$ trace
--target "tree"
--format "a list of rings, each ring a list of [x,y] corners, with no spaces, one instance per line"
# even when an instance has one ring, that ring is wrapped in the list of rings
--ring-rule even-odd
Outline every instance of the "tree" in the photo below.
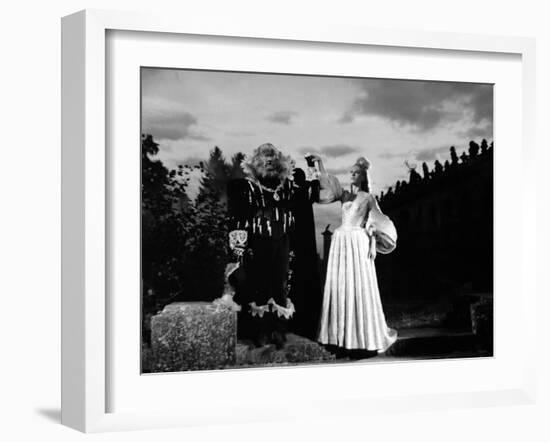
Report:
[[[187,183],[185,179],[178,181],[175,176],[183,177],[183,172],[169,171],[156,156],[159,151],[158,145],[151,135],[143,135],[142,141],[142,272],[144,299],[144,310],[154,310],[162,307],[177,295],[182,289],[179,268],[184,257],[181,253],[186,232],[180,220],[186,216],[176,210],[180,201],[188,199],[185,190]]]
[[[416,170],[416,165],[414,164],[412,165],[405,161],[405,164],[408,169],[409,173],[409,183],[412,184],[418,184],[422,179],[420,175]]]
[[[195,216],[192,230],[193,234],[187,238],[186,247],[189,252],[189,258],[186,266],[183,270],[188,285],[182,299],[191,297],[210,301],[220,296],[223,290],[224,276],[224,270],[228,259],[227,240],[228,236],[227,223],[227,183],[229,179],[230,168],[226,161],[220,148],[216,146],[210,153],[209,158],[204,165],[204,173],[198,195],[194,204]]]
[[[237,179],[244,178],[244,173],[241,164],[245,157],[244,153],[238,152],[231,158],[231,163],[229,175],[231,179]]]
[[[474,158],[478,155],[480,148],[480,146],[473,140],[469,142],[469,154],[470,158]]]
[[[422,164],[423,176],[424,180],[429,180],[430,176],[430,172],[428,166],[426,162],[423,162]]]
[[[453,165],[457,165],[459,162],[458,156],[457,155],[455,146],[451,146],[450,149],[451,158],[451,162]]]
[[[153,139],[151,135],[142,136],[142,137],[142,181],[141,186],[143,207],[154,215],[161,215],[166,214],[169,209],[169,199],[167,193],[165,192],[166,188],[169,184],[168,171],[160,161],[153,158],[159,153],[158,145]]]
[[[487,152],[488,148],[488,144],[486,139],[483,139],[481,143],[480,149],[481,147],[481,153],[484,154]]]
[[[222,203],[226,204],[227,200],[227,182],[234,179],[244,178],[244,173],[242,169],[241,164],[245,157],[241,152],[236,153],[231,159],[231,164],[227,163],[220,148],[217,145],[210,153],[209,158],[204,166],[205,174],[201,182],[201,192],[198,199],[202,198],[202,194],[206,192],[213,192]]]
[[[225,159],[221,150],[218,146],[216,146],[210,153],[209,158],[205,165],[205,174],[201,181],[201,193],[199,193],[199,200],[202,196],[202,194],[212,192],[216,197],[226,201],[226,188],[229,177],[229,167],[225,160]]]
[[[144,314],[153,314],[174,300],[189,301],[210,301],[220,296],[223,289],[223,271],[227,254],[227,231],[225,226],[226,214],[225,204],[220,201],[220,191],[227,179],[228,167],[219,148],[214,149],[207,163],[202,165],[187,166],[178,166],[177,170],[168,170],[157,157],[159,150],[158,145],[149,134],[142,137],[142,269]],[[186,192],[190,179],[190,172],[197,168],[204,171],[205,175],[202,180],[199,194],[195,201],[191,201]]]

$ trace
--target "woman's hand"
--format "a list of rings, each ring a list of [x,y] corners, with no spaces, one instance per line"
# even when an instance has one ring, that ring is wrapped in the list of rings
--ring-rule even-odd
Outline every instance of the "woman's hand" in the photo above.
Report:
[[[245,251],[246,246],[248,242],[248,234],[246,230],[234,230],[229,233],[229,244],[230,248],[237,258],[241,258]]]
[[[368,258],[374,260],[376,257],[377,252],[376,249],[376,233],[375,229],[373,225],[370,225],[365,228],[365,230],[369,238],[369,245]]]
[[[374,236],[375,230],[375,228],[373,224],[369,225],[365,228],[368,236],[370,237]]]
[[[305,158],[310,158],[313,162],[317,162],[321,161],[321,157],[320,156],[316,154],[309,153],[305,155]]]
[[[320,156],[316,154],[310,153],[309,153],[305,155],[305,158],[310,160],[311,161],[315,164],[317,164],[318,171],[322,174],[326,174],[322,160]]]

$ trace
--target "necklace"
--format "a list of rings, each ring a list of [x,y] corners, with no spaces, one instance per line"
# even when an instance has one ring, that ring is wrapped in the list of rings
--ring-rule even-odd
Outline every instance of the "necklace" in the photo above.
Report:
[[[273,193],[273,198],[276,202],[280,200],[280,196],[278,195],[278,191],[282,189],[284,184],[284,180],[274,189],[267,187],[258,181],[254,181],[254,182],[260,189],[261,194],[262,192],[262,200],[263,198],[263,192],[264,190],[268,192]]]

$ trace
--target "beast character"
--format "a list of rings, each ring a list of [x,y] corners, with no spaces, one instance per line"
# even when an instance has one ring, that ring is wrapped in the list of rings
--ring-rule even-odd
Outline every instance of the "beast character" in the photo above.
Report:
[[[292,160],[283,154],[270,143],[265,143],[255,149],[251,157],[244,160],[242,164],[245,178],[231,181],[228,185],[228,203],[230,239],[230,246],[241,263],[239,271],[233,273],[231,283],[236,287],[235,300],[243,307],[239,315],[238,332],[241,337],[252,339],[258,347],[271,343],[280,348],[284,345],[287,321],[292,317],[295,310],[292,301],[288,296],[290,271],[289,264],[291,257],[289,234],[294,228],[294,221],[295,188],[291,180],[293,165]]]

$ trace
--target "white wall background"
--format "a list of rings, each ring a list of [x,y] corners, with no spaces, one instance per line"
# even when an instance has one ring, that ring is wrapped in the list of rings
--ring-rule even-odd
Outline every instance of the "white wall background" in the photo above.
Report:
[[[538,106],[539,275],[545,275],[544,251],[549,244],[543,225],[548,225],[547,193],[550,188],[546,179],[550,166],[546,129],[549,125],[550,40],[549,15],[542,1],[528,0],[507,3],[495,1],[467,0],[448,2],[426,0],[379,2],[341,0],[326,2],[280,0],[276,2],[204,0],[183,2],[128,0],[61,0],[50,2],[21,0],[3,4],[0,26],[0,125],[3,137],[0,183],[2,207],[0,218],[0,289],[2,294],[0,328],[0,439],[5,441],[32,440],[72,441],[92,437],[96,440],[214,440],[343,440],[350,437],[359,440],[443,440],[447,442],[469,440],[549,440],[550,392],[549,333],[545,321],[550,307],[547,281],[539,278],[540,394],[539,404],[531,406],[370,416],[359,422],[340,419],[332,421],[291,422],[278,424],[167,430],[86,436],[59,425],[60,407],[60,112],[60,17],[83,8],[104,8],[128,10],[167,10],[176,14],[214,14],[224,16],[247,16],[251,20],[276,22],[290,19],[302,21],[305,26],[312,21],[358,24],[375,27],[529,36],[537,37]]]

